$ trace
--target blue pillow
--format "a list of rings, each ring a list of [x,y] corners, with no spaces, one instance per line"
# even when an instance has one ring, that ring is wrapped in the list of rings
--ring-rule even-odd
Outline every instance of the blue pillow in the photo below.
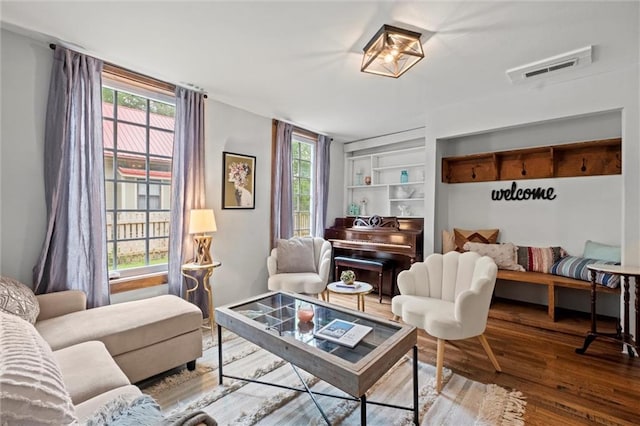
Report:
[[[616,246],[608,245],[596,242],[589,240],[587,240],[585,244],[583,256],[585,258],[602,260],[607,261],[621,263],[621,246]]]
[[[598,259],[591,259],[572,256],[568,256],[559,260],[551,267],[550,272],[552,274],[590,282],[590,270],[586,267],[591,264],[603,264],[616,265],[620,264],[619,262],[605,261]],[[612,288],[617,288],[620,282],[620,276],[611,274],[598,272],[596,275],[596,283]]]

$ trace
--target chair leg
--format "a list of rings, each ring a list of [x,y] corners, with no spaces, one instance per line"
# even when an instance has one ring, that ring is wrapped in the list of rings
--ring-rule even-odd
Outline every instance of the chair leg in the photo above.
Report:
[[[442,375],[444,354],[445,344],[446,340],[437,338],[437,351],[436,374],[436,392],[440,394],[442,387]]]
[[[502,371],[496,358],[484,334],[478,336],[479,339],[485,351],[493,365],[496,371],[500,372]]]
[[[322,292],[317,295],[321,297],[317,297],[320,298],[324,301],[326,301],[326,299],[325,294],[326,290],[323,290]]]
[[[393,316],[392,320],[395,321],[397,321],[397,323],[400,319],[401,318],[397,315],[393,315]]]

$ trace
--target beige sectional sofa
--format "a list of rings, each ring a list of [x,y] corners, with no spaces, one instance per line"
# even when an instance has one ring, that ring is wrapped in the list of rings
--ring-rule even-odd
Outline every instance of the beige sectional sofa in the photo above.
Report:
[[[142,395],[139,389],[130,384],[186,363],[195,369],[195,360],[202,355],[201,311],[195,306],[177,297],[169,295],[86,310],[85,294],[75,290],[37,296],[40,312],[34,325],[17,315],[8,314],[0,308],[0,379],[1,397],[0,424],[16,425],[29,424],[69,424],[75,422],[83,424],[97,412],[117,401],[132,401]]]

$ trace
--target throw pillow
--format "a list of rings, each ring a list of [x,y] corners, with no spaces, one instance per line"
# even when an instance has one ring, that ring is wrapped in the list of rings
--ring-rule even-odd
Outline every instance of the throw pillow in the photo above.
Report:
[[[277,273],[317,272],[316,268],[314,252],[313,238],[296,238],[298,237],[287,240],[282,239],[277,241]]]
[[[527,271],[546,273],[550,273],[550,268],[560,259],[567,255],[565,251],[560,246],[552,247],[539,247],[519,246],[517,254],[517,262]]]
[[[466,242],[463,247],[465,251],[472,251],[484,256],[488,256],[492,258],[499,269],[518,271],[524,271],[523,267],[517,263],[517,248],[513,243],[495,244],[486,244],[482,243]]]
[[[621,246],[616,246],[608,245],[596,242],[589,240],[587,240],[585,244],[583,256],[584,258],[597,259],[606,261],[617,262],[621,262]]]
[[[0,390],[0,424],[38,424],[67,425],[76,421],[74,409],[71,398],[64,385],[61,371],[49,346],[40,335],[32,324],[17,316],[0,312]]]
[[[497,242],[499,231],[498,229],[476,230],[467,230],[456,228],[454,228],[455,250],[459,252],[464,252],[464,244],[467,242],[475,242],[489,244],[494,244]]]
[[[444,254],[451,251],[455,251],[456,249],[454,233],[444,230],[442,232],[442,253]]]
[[[590,271],[587,267],[588,265],[597,263],[600,264],[619,264],[618,262],[604,261],[597,259],[591,259],[572,256],[566,256],[555,263],[551,268],[550,272],[555,275],[563,276],[576,279],[590,282],[591,278]],[[612,288],[618,287],[620,280],[620,276],[616,275],[598,272],[596,275],[596,283]]]
[[[8,277],[0,276],[0,311],[19,316],[34,325],[40,310],[38,302],[32,290],[24,284],[14,279]]]

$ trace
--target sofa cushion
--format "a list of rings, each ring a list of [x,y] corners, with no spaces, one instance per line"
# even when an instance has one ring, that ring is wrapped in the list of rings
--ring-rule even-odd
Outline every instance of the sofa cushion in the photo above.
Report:
[[[560,246],[550,247],[540,247],[518,246],[517,261],[523,267],[525,271],[546,273],[550,273],[550,268],[559,260],[567,255],[565,251]]]
[[[296,293],[315,294],[321,293],[325,288],[325,283],[317,273],[288,273],[284,274],[277,274],[268,278],[268,289],[274,291],[282,290]]]
[[[456,251],[455,237],[454,233],[443,229],[442,234],[442,253],[444,254],[451,251]]]
[[[90,341],[64,348],[53,353],[61,369],[65,386],[71,397],[74,405],[81,403],[102,393],[130,384],[129,380],[115,362],[101,341]]]
[[[202,313],[198,307],[176,296],[170,295],[164,295],[156,297],[94,308],[36,322],[36,328],[54,350],[93,340],[102,341],[111,355],[114,356],[164,341],[200,328],[202,320]]]
[[[566,256],[555,263],[551,268],[550,272],[552,274],[590,282],[591,278],[591,272],[587,266],[595,263],[602,264],[616,265],[620,263],[616,262],[604,261],[596,259],[590,259],[572,256]],[[612,274],[597,272],[596,277],[596,283],[612,288],[618,288],[620,281],[620,276]]]
[[[0,312],[0,424],[65,425],[75,421],[75,414],[71,398],[65,388],[61,371],[50,348],[30,323],[16,316]]]
[[[106,405],[108,402],[117,398],[124,398],[130,401],[132,401],[143,394],[138,387],[133,385],[129,385],[117,388],[98,395],[86,401],[76,405],[76,414],[80,424],[84,425],[89,418],[93,416],[96,412]]]
[[[0,276],[0,311],[19,316],[34,325],[40,311],[38,302],[32,290],[24,284],[14,279],[8,277]]]

